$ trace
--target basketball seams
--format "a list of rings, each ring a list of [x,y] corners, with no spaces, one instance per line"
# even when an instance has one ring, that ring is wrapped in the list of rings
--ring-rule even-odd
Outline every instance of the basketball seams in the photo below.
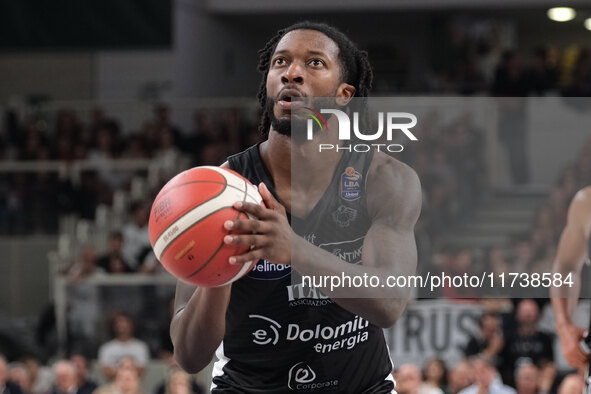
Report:
[[[215,258],[224,245],[223,240],[221,244],[205,263],[194,272],[184,277],[187,279],[197,274],[207,267],[211,261]],[[237,274],[233,276],[230,280],[218,286],[230,283],[243,275],[237,276],[245,269],[242,267]],[[244,202],[246,200],[247,192],[247,185],[246,181],[242,181],[245,185],[244,190],[237,189],[244,192],[244,197],[242,201]],[[238,212],[236,216],[235,220],[239,218],[242,212]],[[187,230],[191,228],[191,227],[199,222],[199,221],[190,226]],[[228,208],[225,207],[221,209]],[[204,219],[203,217],[200,221]]]
[[[169,190],[174,190],[179,187],[183,185],[194,183],[206,183],[223,184],[224,186],[218,193],[206,200],[202,202],[199,206],[189,210],[181,215],[177,218],[164,229],[156,238],[156,240],[153,245],[153,249],[155,249],[157,243],[166,231],[166,230],[172,226],[184,217],[184,216],[200,206],[205,204],[210,201],[218,197],[223,194],[228,186],[228,180],[223,176],[223,183],[216,181],[201,181],[187,182],[180,185],[175,185],[166,191],[162,196],[158,195],[155,200],[153,205],[155,205],[157,201],[167,194]],[[159,260],[162,254],[156,254]]]
[[[258,192],[258,188],[240,175],[223,168],[208,166],[196,167],[205,170],[203,174],[208,174],[208,170],[219,174],[223,177],[219,180],[212,174],[206,176],[214,179],[187,180],[182,183],[173,185],[165,190],[163,194],[158,196],[155,202],[154,207],[172,192],[182,193],[181,187],[195,185],[196,189],[189,189],[197,192],[201,191],[199,184],[212,184],[211,188],[215,189],[214,185],[223,185],[214,195],[191,207],[189,199],[182,204],[186,211],[171,221],[170,217],[160,224],[164,229],[158,234],[153,245],[153,249],[158,259],[168,259],[170,253],[169,248],[176,244],[190,230],[200,223],[228,208],[232,209],[233,202],[240,201],[260,204],[264,201]],[[214,279],[217,271],[212,271],[211,261],[215,261],[217,266],[220,254],[225,255],[232,252],[223,246],[228,246],[222,241],[219,246],[209,245],[215,248],[211,256],[197,269],[188,275],[182,273],[182,279],[188,281],[197,275]],[[240,278],[254,266],[253,261],[246,262],[232,275],[229,266],[224,275],[231,274],[231,279],[217,286],[229,284]],[[252,216],[236,210],[235,220],[243,218],[250,218]],[[235,247],[235,254],[240,253],[241,248]],[[232,231],[226,233],[232,234]]]
[[[156,238],[157,241],[164,233],[169,228],[174,225],[177,221],[181,219],[186,215],[190,213],[195,209],[204,204],[220,196],[224,193],[227,188],[231,188],[243,192],[243,190],[233,185],[226,184],[226,187],[213,197],[206,200],[202,202],[199,206],[191,208],[179,216],[167,226],[167,228],[162,231]],[[199,181],[197,182],[189,182],[182,185],[185,185],[193,183],[211,183],[222,184],[217,182],[203,181]],[[257,203],[257,198],[249,194],[246,195],[253,201]],[[211,213],[212,214],[220,210],[219,209]],[[231,207],[227,206],[220,209]],[[180,188],[181,185],[175,186]],[[246,199],[242,200],[246,202]]]
[[[207,180],[191,181],[175,185],[173,185],[166,189],[162,195],[159,194],[155,200],[154,203],[159,200],[166,196],[169,192],[186,185],[201,183],[216,184],[225,185],[223,186],[228,186],[228,185],[224,178],[224,182],[217,181],[211,180]],[[223,188],[222,191],[223,193]],[[216,197],[215,195],[214,198]]]
[[[167,241],[168,242],[161,241],[162,238],[167,231],[176,224],[177,224],[187,216],[199,210],[204,210],[203,206],[209,203],[213,203],[214,199],[220,198],[225,193],[228,188],[231,188],[244,193],[243,201],[246,201],[246,197],[250,197],[252,200],[257,201],[257,199],[251,195],[246,193],[246,189],[241,189],[233,185],[227,184],[223,191],[212,198],[208,199],[198,206],[191,209],[184,213],[167,226],[157,237],[153,247],[155,254],[159,260],[170,245],[179,237],[194,225],[204,220],[214,214],[224,209],[232,207],[230,206],[224,206],[208,213],[208,214],[201,217],[196,221],[186,226],[186,228]],[[163,242],[164,242],[164,245],[158,245]],[[245,185],[247,183],[243,181]],[[158,250],[162,248],[162,251]]]

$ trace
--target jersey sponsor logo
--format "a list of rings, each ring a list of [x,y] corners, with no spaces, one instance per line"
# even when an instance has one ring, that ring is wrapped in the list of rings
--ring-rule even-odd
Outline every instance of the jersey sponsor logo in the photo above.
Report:
[[[316,372],[307,364],[303,362],[298,362],[290,368],[288,375],[288,386],[291,390],[298,391],[302,390],[309,391],[313,391],[330,390],[338,387],[339,383],[338,379],[318,381]]]
[[[286,286],[288,298],[289,306],[297,306],[301,305],[317,307],[331,304],[334,302],[329,297],[324,294],[317,288],[306,286],[300,283]]]
[[[247,275],[248,277],[259,280],[275,280],[280,279],[285,277],[291,273],[291,266],[284,264],[275,264],[270,262],[267,260],[260,259],[251,271]]]
[[[253,343],[260,345],[264,345],[271,344],[276,345],[279,339],[279,329],[281,329],[281,325],[274,320],[267,317],[261,315],[251,314],[248,318],[254,319],[258,319],[261,323],[263,327],[254,331],[252,334],[254,338]]]
[[[356,239],[330,243],[323,243],[317,246],[329,252],[343,260],[349,263],[360,264],[361,262],[362,253],[364,236]]]
[[[319,323],[313,328],[302,328],[299,324],[295,323],[288,324],[286,339],[289,341],[314,342],[313,348],[318,353],[323,354],[342,349],[351,350],[358,344],[367,341],[369,337],[367,329],[369,325],[368,321],[358,316],[353,319],[336,326],[323,326]]]
[[[248,317],[255,320],[255,329],[251,334],[253,338],[253,343],[261,346],[270,345],[275,346],[282,337],[288,342],[299,342],[305,344],[310,343],[313,349],[318,353],[324,354],[339,350],[350,350],[362,342],[366,342],[369,338],[369,321],[358,316],[351,320],[349,320],[337,325],[327,325],[317,324],[313,327],[309,327],[301,326],[297,323],[289,323],[286,328],[273,319],[260,315],[252,314]]]
[[[340,205],[337,210],[332,213],[332,217],[335,223],[342,227],[342,228],[347,227],[356,219],[358,211],[356,209],[342,205]]]
[[[358,199],[361,195],[361,187],[362,175],[358,172],[352,167],[347,167],[345,171],[341,176],[340,189],[341,198],[347,201],[353,201]]]

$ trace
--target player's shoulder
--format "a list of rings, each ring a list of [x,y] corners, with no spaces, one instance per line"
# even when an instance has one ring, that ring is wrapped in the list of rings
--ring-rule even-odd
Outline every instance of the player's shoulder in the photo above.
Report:
[[[573,198],[570,207],[570,211],[575,211],[579,214],[587,213],[591,216],[591,186],[587,186],[578,191]]]
[[[382,187],[386,187],[391,186],[396,188],[403,187],[406,189],[410,189],[421,190],[420,181],[415,171],[408,165],[382,152],[375,152],[373,159],[368,172],[368,183],[372,183],[376,185],[382,185]]]
[[[381,152],[376,152],[369,168],[366,187],[367,193],[367,205],[369,213],[373,217],[383,217],[398,216],[402,215],[409,218],[408,223],[414,223],[420,212],[422,201],[422,192],[419,179],[415,171],[404,163]]]
[[[579,200],[583,202],[590,203],[591,203],[591,185],[583,188],[578,191],[575,195],[574,200]]]

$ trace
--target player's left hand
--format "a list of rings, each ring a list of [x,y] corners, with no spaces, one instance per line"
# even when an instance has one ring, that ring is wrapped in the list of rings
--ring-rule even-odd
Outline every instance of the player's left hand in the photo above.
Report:
[[[227,244],[250,246],[250,250],[242,255],[230,257],[229,262],[233,264],[242,264],[251,261],[257,261],[261,258],[276,264],[291,264],[291,249],[292,231],[287,218],[285,207],[275,199],[263,182],[259,186],[259,192],[263,199],[265,206],[247,202],[238,202],[234,204],[234,208],[240,211],[252,215],[253,219],[226,221],[223,226],[228,230],[236,231],[245,234],[234,234],[225,236],[223,241]]]

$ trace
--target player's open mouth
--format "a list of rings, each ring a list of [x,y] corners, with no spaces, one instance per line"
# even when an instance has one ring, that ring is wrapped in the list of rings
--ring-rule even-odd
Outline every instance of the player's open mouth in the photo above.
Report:
[[[282,109],[287,110],[291,110],[304,105],[304,100],[302,95],[299,91],[290,89],[285,89],[287,90],[282,91],[278,98],[277,102]]]

